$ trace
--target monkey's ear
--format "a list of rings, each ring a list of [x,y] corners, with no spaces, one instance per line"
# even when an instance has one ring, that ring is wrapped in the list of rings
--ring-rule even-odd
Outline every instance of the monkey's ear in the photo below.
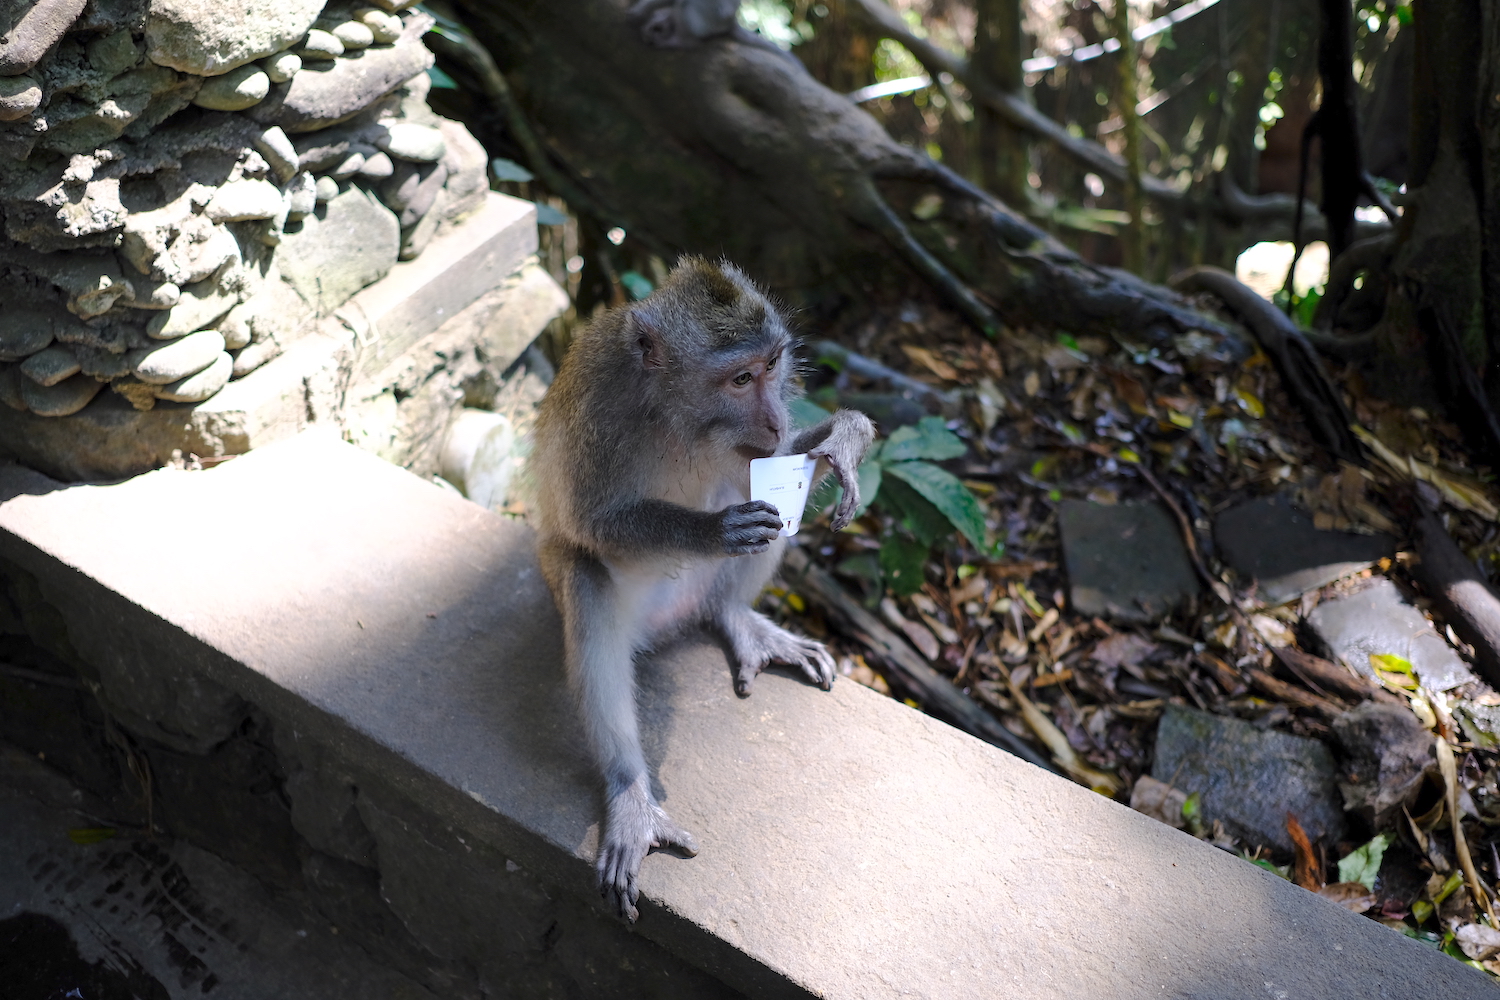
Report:
[[[665,369],[667,362],[667,349],[659,318],[650,310],[637,307],[630,310],[627,318],[626,331],[630,348],[640,359],[643,368],[653,370]]]

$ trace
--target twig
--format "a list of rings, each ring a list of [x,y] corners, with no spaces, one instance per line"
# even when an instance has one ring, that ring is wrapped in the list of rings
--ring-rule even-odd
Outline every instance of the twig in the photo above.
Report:
[[[1274,677],[1259,668],[1252,667],[1247,669],[1246,674],[1253,685],[1273,697],[1301,708],[1315,710],[1329,718],[1334,718],[1346,710],[1346,706],[1333,700],[1303,690]]]
[[[1135,463],[1135,468],[1166,504],[1176,520],[1190,559],[1197,573],[1218,599],[1232,609],[1238,610],[1227,585],[1211,574],[1201,556],[1192,524],[1181,507],[1149,470],[1142,461]]]
[[[828,573],[812,563],[807,554],[799,548],[790,548],[782,570],[810,596],[844,626],[844,632],[865,646],[884,668],[919,695],[930,712],[972,735],[1050,771],[1058,770],[1052,763],[1003,726],[925,662],[921,657],[849,595]]]
[[[1475,903],[1483,908],[1488,916],[1491,928],[1496,926],[1496,919],[1487,894],[1481,884],[1470,854],[1462,825],[1457,799],[1458,786],[1455,760],[1452,747],[1440,734],[1435,740],[1436,754],[1446,788],[1446,802],[1455,844],[1455,850],[1467,880],[1469,889]]]

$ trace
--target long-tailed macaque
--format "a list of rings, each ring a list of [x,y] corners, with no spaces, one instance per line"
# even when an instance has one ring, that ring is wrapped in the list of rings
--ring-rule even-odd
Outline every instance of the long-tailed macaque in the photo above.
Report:
[[[735,690],[747,696],[755,677],[771,662],[795,665],[825,690],[832,686],[836,665],[822,644],[790,633],[749,607],[776,569],[785,547],[775,507],[749,498],[749,462],[755,458],[805,453],[817,460],[815,481],[832,471],[844,489],[832,519],[834,530],[845,528],[860,505],[856,469],[875,433],[868,417],[846,409],[794,435],[786,403],[795,395],[793,339],[774,305],[734,265],[684,257],[658,291],[642,301],[607,311],[577,337],[541,407],[530,469],[537,489],[534,507],[542,568],[564,620],[566,667],[589,744],[604,778],[606,807],[596,865],[601,893],[627,918],[636,919],[638,869],[650,848],[670,846],[696,854],[695,838],[671,820],[652,795],[638,730],[634,675],[634,657],[682,630],[704,624],[720,630],[732,650]]]

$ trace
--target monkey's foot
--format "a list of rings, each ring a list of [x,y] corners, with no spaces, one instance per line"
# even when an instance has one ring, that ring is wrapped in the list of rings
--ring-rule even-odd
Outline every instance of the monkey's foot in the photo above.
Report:
[[[837,670],[835,662],[822,643],[792,633],[749,608],[737,608],[720,623],[732,646],[736,661],[734,686],[737,694],[744,697],[749,695],[755,678],[771,663],[782,663],[799,667],[809,679],[825,690],[830,690]]]
[[[606,805],[606,813],[596,865],[600,894],[615,907],[620,916],[634,922],[638,916],[636,905],[639,895],[637,879],[643,858],[652,848],[673,847],[689,856],[695,856],[699,848],[693,835],[673,822],[650,793],[645,775],[613,796]]]

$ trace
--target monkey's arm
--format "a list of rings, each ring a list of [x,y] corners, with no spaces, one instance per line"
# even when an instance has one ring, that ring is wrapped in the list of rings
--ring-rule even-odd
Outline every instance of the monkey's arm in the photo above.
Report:
[[[860,504],[860,496],[857,469],[875,435],[874,426],[867,416],[855,410],[839,410],[826,419],[794,436],[790,445],[790,454],[805,453],[819,461],[814,476],[816,482],[830,471],[836,476],[843,490],[843,495],[834,513],[831,527],[836,531],[846,528]]]
[[[608,553],[632,556],[671,553],[712,556],[725,555],[746,555],[766,551],[781,528],[780,516],[772,505],[759,500],[738,504],[716,512],[699,511],[664,500],[643,499],[603,510],[589,520],[590,532],[599,548]]]

